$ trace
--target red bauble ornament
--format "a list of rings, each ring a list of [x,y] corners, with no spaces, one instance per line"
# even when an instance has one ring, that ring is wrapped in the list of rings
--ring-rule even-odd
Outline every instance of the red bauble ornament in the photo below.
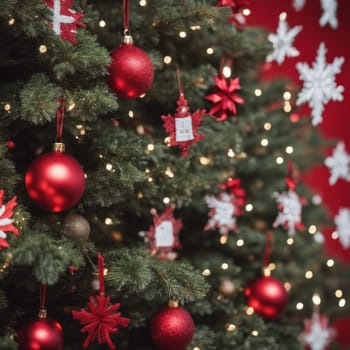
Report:
[[[278,317],[284,310],[287,304],[288,300],[288,295],[286,290],[282,282],[275,278],[271,276],[264,276],[257,279],[249,286],[245,290],[245,294],[247,298],[247,305],[253,308],[255,312],[267,319],[273,319]]]
[[[26,189],[29,195],[42,209],[53,212],[59,212],[64,211],[72,207],[80,200],[85,188],[85,180],[84,173],[80,164],[72,156],[60,151],[53,151],[55,152],[46,153],[40,156],[32,163],[27,172],[25,178]]]
[[[28,322],[19,330],[18,335],[19,350],[63,350],[63,330],[60,324],[56,321],[52,319],[46,318],[38,318],[32,320]]]
[[[6,145],[9,150],[13,150],[16,146],[15,142],[12,140],[8,140],[6,143]]]
[[[111,53],[112,61],[109,67],[110,79],[110,86],[116,93],[119,98],[129,99],[138,97],[145,93],[151,86],[154,78],[154,68],[152,62],[147,54],[139,48],[133,45],[131,36],[127,35],[123,37],[122,44]]]
[[[151,338],[159,350],[183,350],[190,342],[194,333],[194,322],[187,310],[181,307],[172,307],[168,306],[156,313],[152,318],[150,324],[150,328]]]

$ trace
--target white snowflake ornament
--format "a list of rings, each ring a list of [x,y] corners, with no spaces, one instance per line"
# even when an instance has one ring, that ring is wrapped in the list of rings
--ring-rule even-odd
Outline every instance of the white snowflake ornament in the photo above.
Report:
[[[223,192],[216,197],[212,196],[206,196],[205,200],[207,204],[210,209],[209,214],[210,218],[207,224],[204,229],[206,230],[219,228],[220,234],[227,234],[231,230],[237,230],[235,211],[236,213],[235,200],[234,196]]]
[[[304,332],[299,335],[303,343],[308,346],[312,350],[325,350],[335,335],[335,330],[329,327],[329,322],[328,317],[324,315],[320,315],[319,311],[317,308],[313,313],[311,319],[304,320],[304,324],[305,328]]]
[[[293,6],[296,11],[300,11],[304,6],[306,2],[306,0],[293,0]]]
[[[224,191],[215,196],[206,196],[205,200],[209,208],[209,219],[207,224],[204,228],[204,230],[214,229],[218,229],[220,234],[227,235],[230,230],[237,230],[237,216],[243,215],[243,207],[246,202],[246,195],[245,191],[241,186],[240,179],[236,178],[230,178],[224,183],[219,184],[219,188]]]
[[[286,57],[295,57],[299,55],[299,51],[294,47],[292,46],[296,36],[297,36],[302,29],[302,26],[296,26],[289,29],[287,21],[286,22],[285,17],[281,14],[279,18],[279,23],[276,34],[269,33],[268,40],[272,43],[273,47],[273,52],[268,55],[266,59],[267,62],[276,61],[279,65],[282,64]]]
[[[305,203],[304,199],[299,197],[297,193],[290,189],[281,193],[276,193],[274,196],[276,201],[278,205],[279,212],[276,219],[273,224],[273,228],[274,227],[282,226],[288,230],[289,236],[294,236],[296,233],[296,229],[300,230],[304,230],[305,227],[302,223],[302,208]]]
[[[320,0],[320,4],[323,11],[319,21],[320,26],[325,27],[328,23],[332,29],[336,29],[338,26],[337,12],[338,6],[338,1],[336,0]],[[292,4],[295,10],[297,11],[301,11],[305,5],[306,1],[307,0],[293,0]]]
[[[334,59],[333,63],[329,64],[326,63],[326,54],[327,50],[325,44],[322,42],[319,47],[316,59],[311,68],[305,63],[297,63],[296,67],[299,72],[299,78],[305,82],[299,94],[296,103],[298,105],[308,102],[311,109],[312,125],[315,126],[321,123],[323,119],[322,114],[324,110],[324,105],[331,101],[342,101],[344,88],[343,86],[337,86],[335,80],[335,75],[341,72],[341,67],[344,62],[344,57],[338,57]]]
[[[332,29],[336,29],[338,26],[337,11],[338,5],[337,0],[321,0],[321,5],[323,12],[323,13],[319,21],[319,24],[323,27],[327,24],[329,24]]]
[[[313,236],[315,242],[319,244],[323,244],[325,242],[325,238],[322,232],[321,231],[317,231]]]
[[[346,249],[350,248],[350,209],[348,208],[341,208],[338,213],[335,217],[334,222],[335,220],[336,229],[341,245]]]
[[[350,155],[346,151],[344,142],[339,142],[333,151],[332,155],[325,159],[324,164],[329,168],[331,175],[329,179],[329,183],[332,187],[339,179],[343,179],[350,182]]]

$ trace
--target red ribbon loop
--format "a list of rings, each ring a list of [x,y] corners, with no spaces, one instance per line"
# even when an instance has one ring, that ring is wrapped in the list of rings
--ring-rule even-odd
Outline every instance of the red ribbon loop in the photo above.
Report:
[[[59,142],[61,141],[62,137],[63,129],[64,111],[65,108],[64,97],[62,97],[58,100],[60,104],[60,105],[56,112],[56,130],[57,128],[56,135],[56,141]]]
[[[104,295],[105,290],[104,283],[104,259],[102,255],[102,254],[99,253],[98,258],[98,269],[100,289],[100,295]]]
[[[124,32],[130,31],[129,30],[129,0],[123,0],[123,8],[124,28]]]
[[[294,191],[296,187],[297,180],[294,178],[293,173],[293,163],[294,162],[290,161],[288,163],[288,174],[286,179],[285,180],[286,183],[288,187],[288,189]]]
[[[184,94],[183,86],[181,82],[181,71],[179,67],[178,67],[176,71],[178,83],[179,92],[180,96],[183,96]]]
[[[272,231],[267,231],[266,234],[266,241],[264,253],[263,260],[263,265],[264,267],[268,267],[270,260],[271,251],[272,241],[273,236],[272,235]]]
[[[47,286],[46,284],[41,283],[40,286],[40,309],[45,309],[46,296]]]
[[[223,75],[223,70],[224,66],[227,66],[232,67],[233,62],[232,58],[226,58],[223,56],[220,61],[219,76],[222,77]]]

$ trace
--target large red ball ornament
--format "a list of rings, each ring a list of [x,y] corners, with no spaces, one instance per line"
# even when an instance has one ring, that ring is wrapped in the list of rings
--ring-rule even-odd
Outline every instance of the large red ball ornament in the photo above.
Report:
[[[61,325],[57,321],[47,318],[38,318],[27,322],[18,332],[18,338],[19,350],[62,350],[64,341],[63,334],[63,330]]]
[[[253,308],[255,312],[267,319],[273,319],[278,317],[284,310],[288,302],[288,294],[282,282],[275,278],[271,276],[264,276],[257,279],[249,286],[245,290],[245,295],[247,299],[247,305]]]
[[[132,44],[132,38],[129,36],[125,36],[121,45],[112,52],[111,55],[112,61],[109,67],[110,79],[110,86],[116,93],[119,98],[127,99],[136,98],[147,92],[152,84],[154,76],[154,68],[152,62],[147,54],[142,50]]]
[[[53,212],[59,212],[64,211],[72,207],[80,200],[85,188],[85,180],[84,173],[80,164],[71,156],[63,152],[56,151],[54,152],[46,153],[36,158],[27,171],[25,178],[26,189],[29,195],[42,209]]]
[[[190,342],[194,333],[194,322],[187,310],[181,307],[165,307],[154,315],[153,316],[150,323],[150,328],[151,338],[159,350],[183,350]]]

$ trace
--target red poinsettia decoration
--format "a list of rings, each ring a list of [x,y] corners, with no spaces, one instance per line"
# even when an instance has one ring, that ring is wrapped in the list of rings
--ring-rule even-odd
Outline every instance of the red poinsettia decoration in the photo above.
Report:
[[[244,99],[235,93],[241,88],[240,85],[239,78],[232,79],[230,78],[225,78],[223,75],[214,77],[217,91],[205,97],[207,100],[211,101],[214,105],[209,112],[209,114],[215,116],[218,121],[222,121],[227,119],[229,115],[237,115],[236,104],[240,104],[244,103]]]
[[[150,244],[150,248],[152,253],[157,254],[159,258],[167,258],[167,254],[171,252],[175,249],[181,249],[181,245],[179,239],[179,233],[182,228],[182,219],[175,219],[173,215],[173,209],[171,206],[167,206],[163,213],[160,216],[155,213],[153,219],[154,225],[150,227],[149,231],[146,233],[146,237]]]
[[[119,302],[113,305],[110,305],[110,297],[104,295],[104,263],[102,255],[100,253],[98,259],[99,271],[100,293],[96,296],[90,296],[87,305],[88,310],[82,309],[79,311],[72,311],[73,318],[79,320],[81,324],[85,325],[80,331],[89,333],[83,345],[84,348],[88,347],[91,341],[97,340],[98,344],[108,343],[107,344],[111,350],[116,349],[116,348],[110,337],[110,333],[118,333],[118,326],[127,327],[130,321],[130,319],[122,317],[120,312],[116,312],[120,306]]]
[[[62,39],[69,41],[74,45],[77,43],[75,35],[77,30],[78,25],[83,27],[87,26],[81,21],[84,16],[84,14],[75,11],[71,9],[74,0],[45,0],[47,6],[51,9],[53,14],[52,19],[52,27],[56,34],[61,36]]]
[[[19,233],[18,229],[13,225],[13,221],[11,218],[13,214],[13,208],[17,205],[16,201],[16,197],[13,197],[7,204],[3,204],[4,195],[4,191],[0,189],[0,249],[9,247],[9,245],[7,241],[6,240],[6,236],[7,238],[6,232],[11,232],[16,235],[20,234]]]
[[[164,126],[165,131],[169,133],[169,137],[166,143],[170,146],[177,146],[181,148],[182,152],[182,156],[187,156],[188,152],[189,146],[193,143],[201,141],[205,136],[199,133],[198,132],[198,127],[200,126],[202,118],[206,114],[206,110],[197,110],[191,114],[188,104],[188,102],[185,98],[183,93],[180,93],[179,99],[177,102],[178,107],[177,107],[175,115],[168,114],[167,116],[161,116],[164,123],[163,128]]]

